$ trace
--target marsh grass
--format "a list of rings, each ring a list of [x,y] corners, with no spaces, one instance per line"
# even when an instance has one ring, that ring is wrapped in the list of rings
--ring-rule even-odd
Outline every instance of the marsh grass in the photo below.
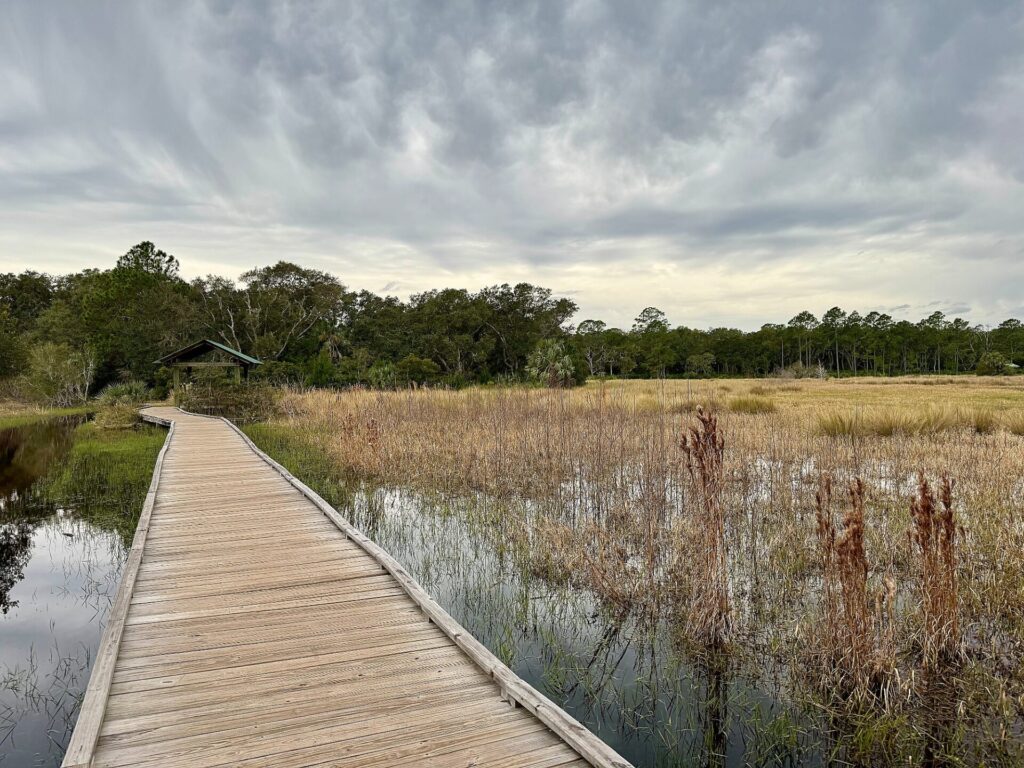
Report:
[[[864,410],[834,410],[818,414],[817,426],[821,434],[833,437],[881,437],[927,435],[965,429],[981,434],[989,434],[998,430],[1003,423],[993,410],[985,407],[966,408],[936,405],[917,410],[887,408]],[[1015,419],[1015,414],[1005,418]]]
[[[141,423],[137,405],[125,403],[112,403],[103,405],[94,416],[93,422],[96,428],[107,430],[114,429],[121,430],[134,428]]]
[[[766,397],[754,395],[748,395],[731,398],[728,402],[728,407],[731,412],[737,413],[754,414],[771,413],[776,410],[775,403],[770,399]]]
[[[1024,436],[1024,412],[1012,412],[1002,417],[1001,421],[1009,433],[1019,436]]]
[[[51,418],[78,416],[85,416],[95,410],[95,406],[89,405],[67,408],[48,408],[18,401],[0,401],[0,429],[8,429],[28,425]]]
[[[76,515],[106,530],[115,530],[126,544],[131,541],[152,475],[155,460],[167,433],[159,427],[146,426],[129,432],[104,430],[91,423],[83,423],[74,430],[72,445],[64,460],[41,480],[39,492],[56,504],[74,508]]]
[[[798,384],[774,383],[770,384],[755,384],[748,389],[750,395],[761,397],[770,397],[776,394],[800,392],[801,388]]]
[[[797,392],[771,386],[772,413],[749,413],[713,408],[722,444],[717,510],[712,538],[720,544],[729,599],[728,650],[735,666],[782,669],[790,696],[824,708],[837,723],[843,754],[868,755],[864,762],[904,761],[930,739],[936,707],[924,704],[926,677],[944,680],[961,706],[952,740],[970,732],[962,748],[973,762],[1003,762],[1020,751],[1021,711],[1024,693],[1024,574],[1018,553],[1024,548],[1024,445],[1007,425],[1023,422],[1020,387],[968,379],[942,386],[912,382],[801,381]],[[708,591],[708,529],[702,476],[680,440],[701,426],[697,408],[719,402],[717,382],[610,382],[567,391],[507,388],[392,392],[292,392],[283,394],[272,426],[326,459],[338,474],[439,497],[487,501],[468,505],[525,572],[590,593],[618,620],[669,622],[685,647],[699,654],[705,638],[690,617]],[[919,492],[918,471],[932,478],[955,474],[958,530],[955,565],[962,661],[955,670],[937,664],[920,674],[929,618],[919,609],[921,562],[913,537],[910,498]],[[820,636],[822,603],[833,603],[837,624],[823,628],[850,657],[823,651],[809,676],[806,659],[825,649]],[[814,500],[826,472],[842,493],[825,525]],[[822,694],[823,669],[842,684],[836,689],[866,693],[836,697]]]

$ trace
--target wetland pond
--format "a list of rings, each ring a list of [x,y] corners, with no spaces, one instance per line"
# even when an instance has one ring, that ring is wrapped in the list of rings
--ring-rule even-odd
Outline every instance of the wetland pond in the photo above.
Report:
[[[0,430],[0,768],[59,765],[74,725],[107,613],[115,594],[127,546],[135,527],[165,430],[147,427],[125,432],[102,433],[80,417],[50,419]]]
[[[685,654],[666,625],[640,630],[627,620],[615,621],[585,592],[536,578],[519,566],[486,518],[490,512],[471,501],[429,498],[398,489],[372,487],[332,475],[321,458],[297,450],[287,440],[257,426],[249,430],[258,443],[309,484],[403,564],[446,610],[522,677],[586,725],[637,766],[829,766],[837,747],[829,724],[786,698],[785,672],[760,663],[754,675],[732,663],[713,669]],[[0,766],[58,766],[73,726],[106,618],[165,430],[152,427],[106,433],[79,419],[53,419],[0,431]]]

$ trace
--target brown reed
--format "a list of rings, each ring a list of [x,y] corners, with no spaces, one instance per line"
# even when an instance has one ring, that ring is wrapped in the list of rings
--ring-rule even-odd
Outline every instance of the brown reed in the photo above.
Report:
[[[681,437],[680,446],[686,458],[686,465],[696,497],[696,504],[691,507],[692,521],[698,533],[697,569],[693,575],[695,580],[688,620],[690,635],[710,648],[719,648],[725,644],[731,624],[729,577],[725,532],[725,516],[723,500],[723,472],[724,436],[720,433],[716,414],[697,408],[697,424]]]
[[[825,648],[839,648],[838,625],[839,610],[838,597],[838,576],[836,568],[836,529],[832,504],[832,476],[824,472],[819,480],[819,487],[816,493],[815,500],[818,546],[822,579],[822,590],[823,594],[821,610],[824,618]]]
[[[842,515],[841,528],[837,529],[832,508],[832,477],[823,473],[815,499],[817,536],[822,577],[821,627],[814,633],[815,655],[823,667],[823,684],[835,685],[835,691],[845,696],[877,695],[882,689],[895,664],[890,626],[895,602],[896,583],[890,576],[884,580],[882,590],[869,587],[870,568],[865,547],[865,486],[861,477],[853,478],[848,487],[848,506]]]
[[[864,484],[859,477],[850,483],[848,491],[850,504],[843,517],[842,530],[835,540],[835,559],[839,582],[842,607],[841,639],[846,670],[851,674],[856,688],[864,689],[870,676],[871,660],[873,654],[871,617],[870,610],[872,602],[869,598],[867,586],[868,566],[864,545]]]
[[[959,600],[957,577],[957,525],[953,502],[954,481],[947,473],[943,473],[940,480],[939,505],[923,470],[918,471],[916,492],[910,503],[911,523],[910,537],[915,547],[923,621],[922,625],[923,637],[921,642],[925,667],[933,666],[956,655],[960,644]]]

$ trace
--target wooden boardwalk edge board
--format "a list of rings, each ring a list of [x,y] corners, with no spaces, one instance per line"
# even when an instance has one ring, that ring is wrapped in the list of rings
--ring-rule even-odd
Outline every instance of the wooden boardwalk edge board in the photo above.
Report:
[[[264,452],[240,429],[226,418],[195,414],[179,409],[184,414],[222,421],[241,438],[250,449],[323,513],[336,527],[393,578],[418,608],[445,636],[494,681],[511,707],[520,706],[531,714],[585,760],[598,768],[632,768],[631,764],[575,719],[518,676],[467,631],[433,599],[392,556],[363,534],[320,496]],[[174,434],[174,422],[151,414],[141,414],[146,422],[171,427],[155,465],[153,477],[115,602],[110,613],[77,723],[62,768],[89,768],[98,743],[116,662],[160,479],[163,460]]]
[[[156,460],[150,485],[141,512],[128,557],[122,571],[121,580],[104,629],[73,733],[62,763],[62,768],[86,768],[90,766],[100,733],[128,611],[148,532],[150,520],[160,481],[163,462],[174,435],[174,422],[150,416],[147,420],[170,428]]]

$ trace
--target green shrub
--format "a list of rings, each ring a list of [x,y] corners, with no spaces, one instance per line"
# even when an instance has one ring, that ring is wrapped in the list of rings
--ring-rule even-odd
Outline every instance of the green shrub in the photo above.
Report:
[[[976,371],[977,375],[990,376],[1003,375],[1009,372],[1009,362],[1001,353],[995,352],[986,352],[979,360],[976,367]]]
[[[561,342],[555,339],[546,339],[541,341],[530,355],[527,363],[526,372],[532,380],[551,388],[570,387],[576,384],[577,376],[574,362]]]
[[[0,305],[0,379],[12,377],[22,372],[28,357],[28,345],[25,337],[19,333],[14,321],[9,315],[8,309]]]
[[[305,376],[302,366],[292,362],[271,360],[267,360],[263,364],[252,369],[250,378],[273,385],[300,384],[304,381]]]
[[[440,367],[432,360],[412,355],[408,355],[396,364],[395,369],[398,379],[403,383],[412,383],[423,384],[430,383],[436,380],[440,373]]]
[[[95,426],[100,429],[129,429],[141,424],[136,404],[121,402],[104,405],[96,414],[94,418]]]
[[[716,361],[714,354],[707,352],[691,355],[686,359],[686,372],[698,376],[709,376],[713,374]]]
[[[305,372],[303,382],[306,386],[317,387],[327,387],[337,383],[337,370],[330,357],[326,351],[321,351],[318,355],[307,360],[303,367]]]
[[[102,405],[140,405],[148,399],[150,392],[145,382],[138,380],[131,380],[125,382],[110,384],[100,392],[98,399]]]
[[[28,370],[25,376],[19,378],[19,387],[26,398],[37,402],[60,407],[67,407],[85,402],[96,371],[95,357],[87,350],[76,350],[66,344],[44,343],[32,348],[29,353]]]

